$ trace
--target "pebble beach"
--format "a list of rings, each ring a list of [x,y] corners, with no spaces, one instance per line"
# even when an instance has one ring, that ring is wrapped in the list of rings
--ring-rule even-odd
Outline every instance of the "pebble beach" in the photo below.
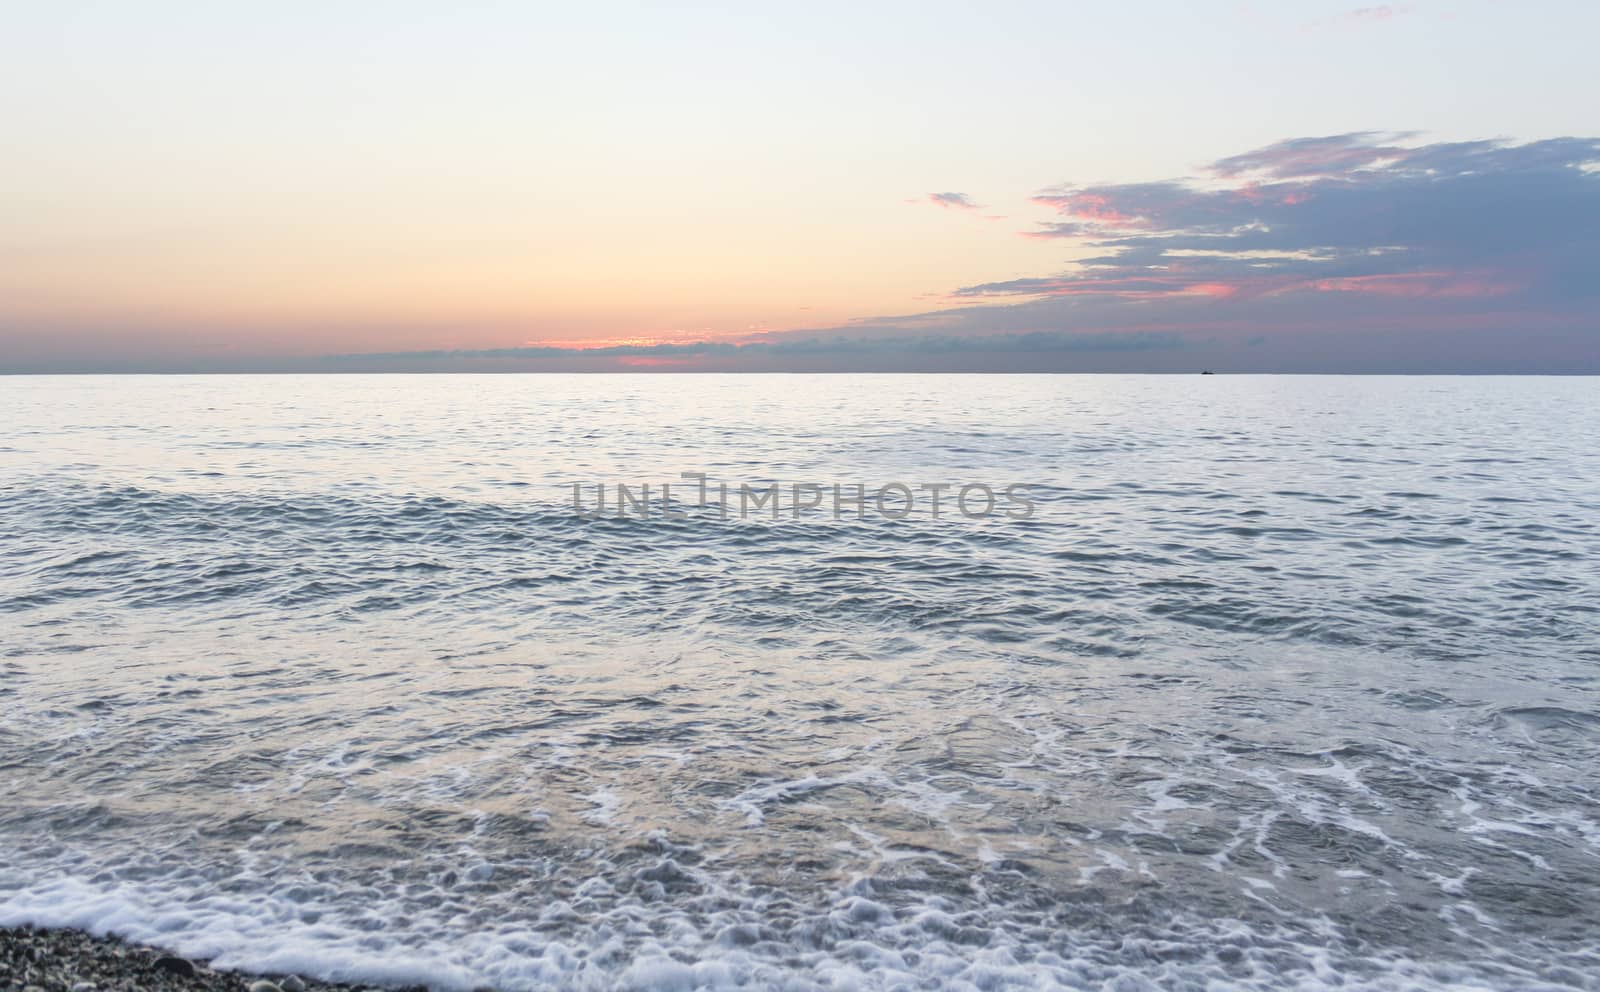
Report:
[[[307,980],[294,975],[260,976],[212,969],[204,962],[177,957],[159,949],[133,944],[112,936],[96,936],[81,930],[0,927],[0,992],[337,992],[360,992],[364,987]]]

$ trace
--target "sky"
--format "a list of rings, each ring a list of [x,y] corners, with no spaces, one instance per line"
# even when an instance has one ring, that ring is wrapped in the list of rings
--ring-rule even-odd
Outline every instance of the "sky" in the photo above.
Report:
[[[1589,3],[999,3],[624,4],[343,2],[1,2],[6,28],[0,35],[0,371],[789,370],[1449,372],[1600,372],[1600,5]]]

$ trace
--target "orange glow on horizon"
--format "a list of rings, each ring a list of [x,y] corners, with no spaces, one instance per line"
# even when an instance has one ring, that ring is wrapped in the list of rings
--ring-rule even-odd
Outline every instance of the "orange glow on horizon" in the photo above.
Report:
[[[695,343],[712,339],[711,335],[674,336],[640,335],[621,337],[609,337],[585,339],[540,339],[527,341],[521,346],[531,348],[554,348],[583,351],[622,347],[651,347],[663,345]]]

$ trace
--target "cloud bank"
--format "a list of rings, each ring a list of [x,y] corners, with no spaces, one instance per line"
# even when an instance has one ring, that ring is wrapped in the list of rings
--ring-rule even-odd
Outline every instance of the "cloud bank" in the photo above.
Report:
[[[967,286],[956,292],[961,297],[1072,295],[1154,301],[1177,294],[1244,301],[1275,295],[1353,294],[1401,299],[1495,300],[1543,311],[1594,303],[1596,262],[1600,257],[1600,140],[1565,138],[1515,145],[1489,141],[1404,147],[1405,135],[1361,134],[1291,140],[1218,161],[1201,180],[1055,188],[1034,197],[1061,217],[1031,232],[1035,237],[1080,239],[1101,251],[1062,276]]]

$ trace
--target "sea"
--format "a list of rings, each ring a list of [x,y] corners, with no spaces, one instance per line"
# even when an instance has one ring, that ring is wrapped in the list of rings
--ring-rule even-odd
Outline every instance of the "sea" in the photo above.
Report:
[[[0,379],[0,924],[87,927],[241,970],[444,990],[849,990],[1600,989],[1600,382],[1579,377],[556,374],[8,377]]]

